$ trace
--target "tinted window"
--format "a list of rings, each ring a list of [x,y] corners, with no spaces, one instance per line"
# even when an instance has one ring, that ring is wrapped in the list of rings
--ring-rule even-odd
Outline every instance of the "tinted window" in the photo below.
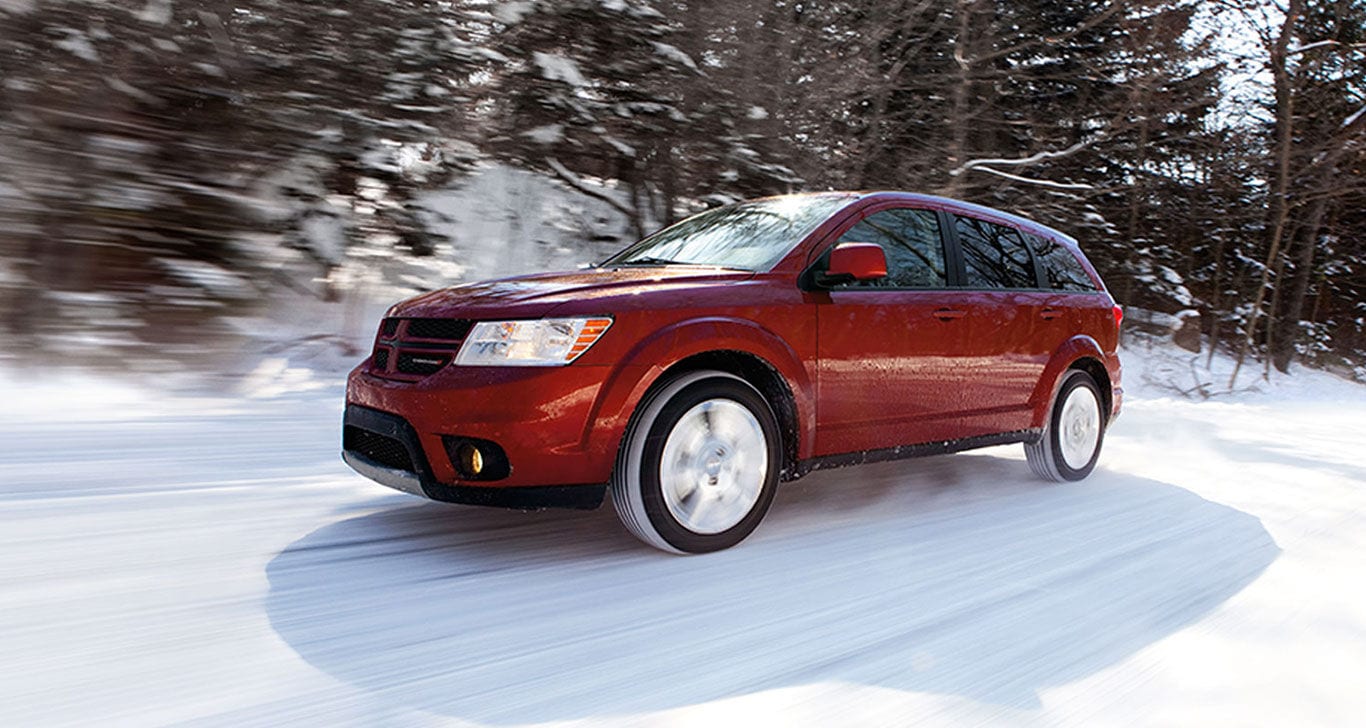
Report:
[[[861,242],[878,244],[883,249],[887,259],[888,276],[881,280],[850,283],[845,287],[942,288],[947,285],[945,261],[937,215],[934,211],[907,209],[883,210],[863,219],[844,234],[838,242]]]
[[[1056,242],[1033,235],[1025,234],[1026,239],[1032,248],[1043,269],[1046,287],[1056,290],[1079,291],[1092,291],[1097,290],[1093,282],[1073,253],[1066,247]]]
[[[836,194],[776,197],[717,208],[693,216],[654,234],[601,264],[605,267],[630,266],[704,265],[756,271],[768,270],[832,214],[850,202],[851,196]]]
[[[1012,228],[968,217],[955,215],[955,224],[962,249],[966,268],[966,286],[972,288],[1034,288],[1038,286],[1030,254],[1020,232]]]

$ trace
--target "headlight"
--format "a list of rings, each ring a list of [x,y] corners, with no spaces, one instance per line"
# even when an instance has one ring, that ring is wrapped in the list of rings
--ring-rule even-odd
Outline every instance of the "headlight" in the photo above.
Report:
[[[467,337],[456,358],[456,365],[479,366],[559,366],[569,364],[590,348],[612,324],[611,318],[584,318],[580,319],[551,319],[476,323]]]

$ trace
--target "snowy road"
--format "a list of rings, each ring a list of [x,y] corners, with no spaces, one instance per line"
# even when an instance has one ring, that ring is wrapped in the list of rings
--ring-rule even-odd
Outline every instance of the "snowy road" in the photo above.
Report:
[[[372,485],[345,469],[335,452],[341,393],[334,385],[265,399],[144,399],[136,393],[70,382],[29,389],[0,379],[0,643],[0,725],[522,724],[526,723],[774,725],[1018,724],[1023,725],[1352,725],[1366,715],[1366,507],[1366,389],[1314,375],[1322,386],[1222,403],[1133,398],[1109,437],[1098,472],[1085,483],[1059,486],[1033,481],[1018,446],[818,474],[782,489],[766,523],[736,550],[681,559],[640,546],[617,524],[611,510],[526,514],[431,504]]]

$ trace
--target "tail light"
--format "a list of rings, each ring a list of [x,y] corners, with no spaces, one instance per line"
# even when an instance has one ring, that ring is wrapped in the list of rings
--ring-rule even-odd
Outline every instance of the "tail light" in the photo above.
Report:
[[[1120,330],[1124,315],[1122,307],[1116,303],[1112,308],[1112,311],[1115,324],[1116,330]]]

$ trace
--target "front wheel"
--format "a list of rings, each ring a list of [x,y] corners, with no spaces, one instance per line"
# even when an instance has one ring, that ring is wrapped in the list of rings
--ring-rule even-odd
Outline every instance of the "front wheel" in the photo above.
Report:
[[[722,371],[689,372],[671,381],[646,400],[628,431],[611,481],[612,501],[622,522],[637,538],[657,548],[676,553],[703,553],[729,548],[749,535],[763,518],[773,500],[781,464],[781,440],[776,418],[763,396],[746,381]]]
[[[1090,374],[1079,370],[1072,370],[1067,373],[1052,407],[1045,429],[1038,441],[1025,444],[1026,459],[1034,473],[1044,479],[1057,482],[1081,480],[1089,475],[1097,461],[1103,440],[1105,424],[1100,391]]]

